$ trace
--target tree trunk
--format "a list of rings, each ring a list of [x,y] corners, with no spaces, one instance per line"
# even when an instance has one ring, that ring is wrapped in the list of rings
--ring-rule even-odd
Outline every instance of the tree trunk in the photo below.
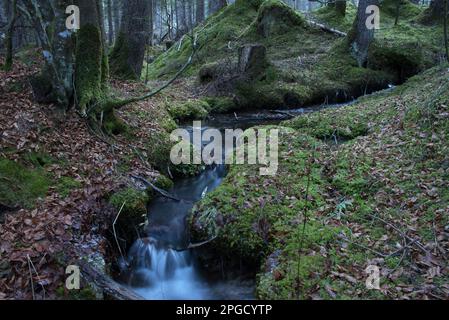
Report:
[[[211,15],[215,13],[228,5],[226,0],[209,0],[209,5],[208,12],[209,10],[209,15]]]
[[[351,55],[357,60],[359,67],[365,67],[367,62],[369,48],[374,39],[374,35],[375,29],[367,27],[367,23],[372,13],[366,13],[368,6],[373,5],[378,6],[378,0],[360,0],[358,7],[357,15],[353,25],[352,29],[348,35],[348,42],[350,47]]]
[[[344,17],[346,13],[346,9],[347,5],[346,0],[336,0],[335,4],[335,8],[337,15]]]
[[[425,10],[424,15],[423,22],[428,23],[434,23],[440,21],[444,18],[444,14],[445,0],[432,0],[429,7]]]
[[[151,7],[148,0],[129,0],[124,8],[123,12],[120,32],[113,50],[111,54],[111,72],[118,77],[128,79],[139,79],[141,75],[145,53],[145,49],[148,42],[150,31],[150,21]]]
[[[114,40],[114,36],[113,19],[113,13],[112,0],[107,0],[107,12],[108,30],[108,39],[109,45],[113,45],[112,44]]]
[[[449,63],[449,51],[448,36],[448,32],[447,27],[448,23],[448,14],[449,8],[448,10],[449,2],[448,0],[445,0],[444,3],[445,4],[444,9],[444,24],[443,22],[444,28],[444,42],[445,44],[446,58]]]
[[[79,7],[81,13],[80,18],[80,29],[77,33],[77,37],[75,53],[76,61],[76,70],[75,83],[77,103],[81,114],[86,116],[89,108],[97,102],[103,100],[104,96],[105,83],[108,77],[107,62],[107,58],[104,45],[102,31],[100,0],[77,0],[76,3]]]
[[[204,0],[196,0],[196,24],[198,25],[202,23],[204,21],[205,17],[205,11]]]
[[[115,37],[117,37],[120,29],[120,17],[121,19],[120,13],[122,4],[121,3],[122,0],[112,0],[113,2],[113,17],[114,25]]]
[[[6,55],[5,59],[4,70],[7,71],[11,70],[13,62],[13,34],[17,17],[17,0],[13,0],[12,4],[10,8],[10,14],[9,21],[7,26],[5,43],[6,49]]]
[[[39,43],[43,50],[43,54],[45,63],[43,68],[41,74],[31,79],[31,83],[36,101],[47,103],[52,102],[62,107],[67,108],[72,100],[73,94],[74,61],[73,50],[72,32],[67,29],[65,24],[67,16],[65,13],[66,7],[71,4],[69,0],[55,0],[51,2],[48,0],[31,0],[23,2],[27,19],[32,23]],[[53,25],[53,28],[46,28],[49,24]]]

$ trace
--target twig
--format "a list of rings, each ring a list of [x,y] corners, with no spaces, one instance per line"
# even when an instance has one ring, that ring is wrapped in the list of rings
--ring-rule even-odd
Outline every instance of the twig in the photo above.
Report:
[[[143,178],[138,176],[130,175],[131,177],[132,178],[140,181],[144,183],[147,187],[151,187],[153,190],[157,192],[163,196],[172,200],[180,202],[181,200],[172,195],[171,195],[167,192],[155,186],[155,185]]]
[[[420,243],[418,239],[415,239],[409,236],[402,231],[396,226],[385,220],[375,215],[371,214],[368,215],[371,216],[371,217],[380,221],[389,226],[399,233],[402,237],[407,238],[408,240],[414,242],[412,243],[417,245],[416,246],[420,248],[424,253],[429,254],[428,250]]]
[[[123,260],[126,261],[122,252],[121,247],[118,240],[115,227],[117,221],[126,203],[126,201],[125,200],[121,207],[114,221],[112,226],[113,228],[114,235],[116,242],[117,245],[120,253]]]
[[[216,235],[210,239],[207,240],[202,242],[193,244],[191,243],[185,248],[181,249],[177,248],[172,248],[173,250],[178,251],[185,251],[191,249],[197,248],[209,243],[213,241],[217,238],[217,235]]]
[[[27,253],[28,266],[29,270],[30,280],[32,292],[33,300],[36,300],[35,292],[34,287],[32,272],[31,267],[30,261],[31,261],[29,256]]]

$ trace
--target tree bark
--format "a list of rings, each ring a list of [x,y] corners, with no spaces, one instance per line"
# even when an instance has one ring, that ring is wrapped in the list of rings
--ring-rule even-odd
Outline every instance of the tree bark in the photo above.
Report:
[[[437,22],[441,22],[444,17],[445,0],[432,0],[430,3],[429,8],[426,9],[424,13],[423,22],[431,24]]]
[[[449,5],[449,1],[447,0],[445,0],[444,3],[445,4],[444,9],[444,24],[443,22],[444,30],[444,42],[445,44],[446,58],[449,63],[449,56],[448,31],[447,29],[448,25],[448,14],[449,8],[448,10]]]
[[[198,25],[202,23],[204,21],[205,17],[205,11],[204,0],[196,0],[196,24]]]
[[[5,59],[4,70],[7,71],[11,70],[13,62],[13,34],[17,17],[17,0],[13,0],[13,1],[9,9],[10,9],[10,14],[9,21],[7,26],[5,43],[6,49],[6,55]]]
[[[113,19],[113,13],[112,0],[107,0],[107,12],[108,30],[108,39],[109,45],[113,45],[112,44],[114,40],[114,36]]]
[[[209,10],[209,15],[211,15],[215,13],[228,5],[226,0],[209,0],[209,5],[208,12]]]
[[[148,0],[129,0],[124,8],[123,12],[120,32],[113,50],[111,54],[111,72],[118,77],[128,79],[139,79],[141,75],[146,46],[150,35],[150,23],[151,7]]]
[[[373,5],[378,6],[378,0],[360,0],[358,7],[357,15],[353,25],[352,29],[348,35],[348,42],[350,47],[351,55],[357,60],[359,67],[365,67],[367,62],[369,48],[372,43],[374,39],[374,34],[375,30],[367,28],[367,21],[371,14],[372,13],[366,13],[368,6]]]
[[[81,13],[80,18],[80,29],[77,33],[77,37],[75,54],[76,60],[76,70],[75,83],[77,103],[80,112],[83,116],[87,116],[88,108],[104,98],[105,83],[108,77],[107,60],[102,32],[102,23],[101,10],[99,0],[77,0],[76,3],[79,7]]]

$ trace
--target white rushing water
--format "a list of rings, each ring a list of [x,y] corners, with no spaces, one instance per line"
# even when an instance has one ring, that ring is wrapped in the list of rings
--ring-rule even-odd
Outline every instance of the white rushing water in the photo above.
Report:
[[[178,251],[166,248],[158,248],[152,241],[142,240],[138,240],[133,246],[130,251],[131,263],[134,270],[129,279],[130,284],[134,286],[134,290],[144,298],[149,299],[163,300],[167,299],[172,300],[182,300],[191,299],[195,300],[211,298],[211,293],[207,284],[199,276],[196,272],[189,251]]]

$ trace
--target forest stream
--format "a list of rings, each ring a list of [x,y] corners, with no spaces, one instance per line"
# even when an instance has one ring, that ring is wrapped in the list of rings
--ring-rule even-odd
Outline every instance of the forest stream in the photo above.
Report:
[[[138,239],[133,245],[128,253],[127,264],[131,266],[125,278],[128,285],[145,299],[193,300],[200,299],[254,299],[255,280],[244,276],[243,279],[223,280],[210,280],[206,270],[202,270],[197,262],[195,249],[182,250],[178,248],[185,248],[190,244],[187,220],[190,209],[208,193],[216,189],[222,182],[226,175],[226,165],[220,165],[208,166],[197,176],[177,180],[169,193],[181,201],[174,200],[161,196],[152,201],[148,208],[148,226],[145,231],[146,238]],[[235,114],[229,114],[215,115],[203,123],[202,131],[214,127],[223,130],[227,128],[240,129],[244,130],[257,125],[277,124],[292,117],[307,113],[350,105],[357,100],[345,103],[315,106],[304,108],[287,110],[265,110]],[[194,129],[190,126],[183,126],[190,131]],[[202,141],[204,147],[210,141]]]

